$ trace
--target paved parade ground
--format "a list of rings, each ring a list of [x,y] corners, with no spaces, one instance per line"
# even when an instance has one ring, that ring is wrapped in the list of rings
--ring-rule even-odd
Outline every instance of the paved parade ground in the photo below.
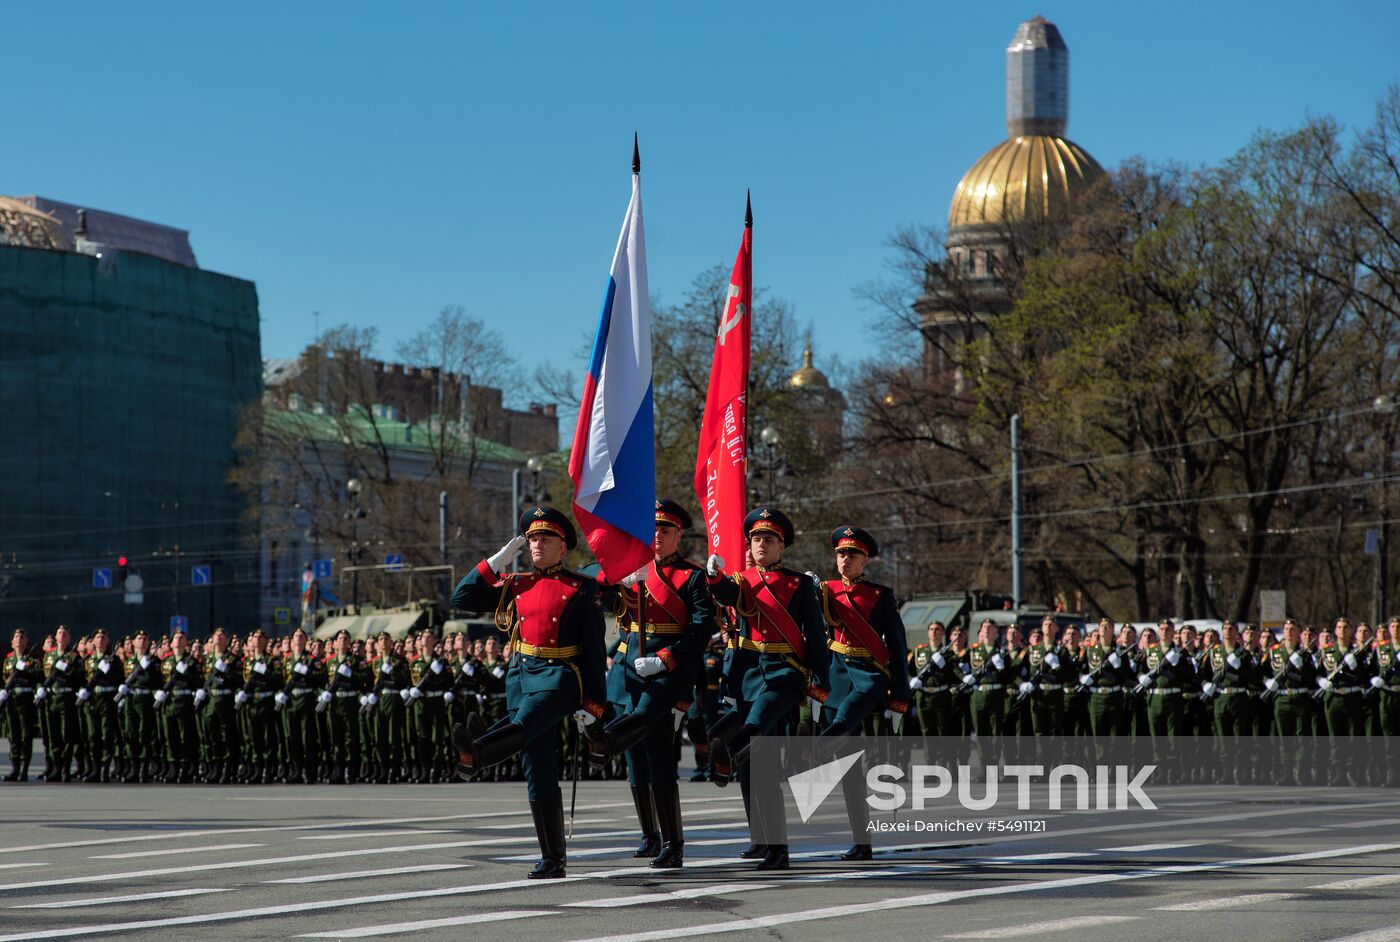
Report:
[[[682,783],[688,858],[684,870],[661,875],[630,857],[638,836],[626,783],[586,782],[581,785],[567,880],[524,880],[538,850],[521,784],[329,786],[0,785],[0,942],[46,938],[219,939],[353,938],[567,940],[625,940],[731,937],[785,939],[1077,939],[1400,940],[1400,797],[1395,791],[1343,788],[1295,790],[1186,787],[1172,789],[1148,823],[1098,811],[1036,814],[1049,821],[1045,833],[1006,837],[918,836],[862,865],[839,862],[841,847],[794,844],[792,871],[764,875],[734,856],[748,840],[738,789]]]

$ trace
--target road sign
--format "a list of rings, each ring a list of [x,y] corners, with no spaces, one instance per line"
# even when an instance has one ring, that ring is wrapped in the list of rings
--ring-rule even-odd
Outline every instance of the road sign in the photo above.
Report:
[[[109,589],[113,587],[113,577],[111,568],[108,567],[92,568],[92,584],[93,588],[102,589]]]
[[[177,631],[186,631],[188,628],[188,620],[186,616],[180,615],[174,615],[170,617],[170,629],[172,632]]]
[[[319,559],[314,561],[313,568],[315,577],[319,580],[330,580],[333,575],[333,561],[330,559]]]
[[[386,566],[392,569],[398,569],[403,567],[404,563],[404,558],[402,554],[387,554],[384,561]]]
[[[1282,590],[1261,590],[1259,594],[1260,602],[1260,624],[1266,629],[1278,629],[1282,627],[1286,618],[1287,602],[1286,592]]]
[[[124,600],[126,604],[135,605],[142,604],[144,599],[143,591],[144,585],[144,580],[139,574],[131,573],[123,580]]]
[[[1379,530],[1372,528],[1365,531],[1364,552],[1367,555],[1377,555],[1379,552]]]
[[[285,625],[290,624],[292,612],[290,608],[284,607],[279,607],[274,609],[274,623],[278,625]]]
[[[191,572],[191,581],[194,586],[208,586],[212,584],[212,575],[211,566],[207,565],[197,565],[192,567]]]

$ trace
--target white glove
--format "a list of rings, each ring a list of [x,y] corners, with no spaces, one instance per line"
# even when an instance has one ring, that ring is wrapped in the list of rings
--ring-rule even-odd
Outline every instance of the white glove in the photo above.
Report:
[[[298,663],[293,666],[293,671],[298,674],[305,676],[309,670],[305,663]]]
[[[1018,687],[1019,692],[1022,694],[1030,694],[1035,690],[1034,685],[1028,681],[1021,683]]]
[[[593,724],[597,718],[587,710],[579,709],[574,712],[574,718],[580,729],[582,729]]]
[[[105,673],[109,671],[110,667],[110,659],[104,658],[99,661],[98,667],[100,672]]]
[[[1318,687],[1323,690],[1329,690],[1332,686],[1332,681],[1325,677],[1319,677],[1317,680]]]
[[[711,554],[707,560],[706,569],[707,574],[711,577],[716,577],[722,572],[725,562],[724,558],[716,554]]]
[[[1233,669],[1239,670],[1241,663],[1238,657],[1235,653],[1231,652],[1226,658],[1226,663]]]
[[[1374,676],[1370,678],[1370,683],[1372,687],[1378,689],[1385,685],[1380,676]]]
[[[175,666],[175,670],[181,675],[185,674],[188,668],[188,663],[184,660],[179,660]]]
[[[492,571],[499,573],[520,554],[521,550],[527,545],[528,541],[524,536],[516,535],[495,554],[489,557],[487,561]]]
[[[347,664],[343,663],[337,668],[337,673],[342,676],[348,678],[352,677],[353,673],[352,668]]]
[[[217,671],[223,673],[227,668],[227,662],[221,657],[216,659],[214,666]]]
[[[387,661],[381,662],[380,670],[382,674],[393,674],[393,666],[391,662]]]
[[[911,678],[909,682],[909,687],[911,691],[917,691],[922,689],[924,685],[922,681],[917,676]]]
[[[1211,696],[1215,693],[1216,687],[1214,683],[1208,681],[1202,684],[1202,693],[1207,696]]]
[[[810,714],[814,722],[818,721],[821,715],[821,711],[823,705],[821,701],[813,697],[807,697]]]
[[[0,703],[4,703],[9,697],[10,693],[9,691],[4,689],[0,689]]]
[[[904,719],[904,714],[888,709],[884,710],[884,718],[890,722],[894,733],[898,736]]]
[[[1301,669],[1303,665],[1302,657],[1299,651],[1295,650],[1288,658],[1290,664],[1296,669]]]
[[[1268,678],[1264,681],[1266,688],[1270,691],[1276,691],[1278,688],[1278,682],[1272,678]]]
[[[79,703],[85,702],[90,697],[90,693],[87,688],[79,688],[76,694],[76,698]]]
[[[409,699],[409,693],[408,688],[404,688],[406,689],[399,690],[398,694],[403,702],[407,703]]]
[[[123,683],[118,686],[118,693],[124,696],[129,695],[131,691],[128,685]]]
[[[940,652],[935,651],[931,655],[930,660],[937,668],[941,669],[946,666],[946,660]]]
[[[43,701],[47,695],[47,688],[40,686],[35,690],[34,701],[37,703]]]
[[[443,697],[444,702],[448,704],[452,703],[455,699],[455,695],[450,691],[445,691]]]
[[[1173,667],[1178,665],[1180,658],[1180,651],[1174,647],[1165,654],[1166,659]]]
[[[487,699],[485,694],[477,693],[473,695],[479,705],[484,705]]]
[[[474,677],[476,672],[475,661],[468,661],[464,667],[463,674],[468,677]]]
[[[499,679],[505,678],[506,673],[506,669],[502,666],[499,665],[491,671],[492,675]]]
[[[440,674],[443,668],[440,660],[435,658],[430,664],[430,668],[434,674]]]
[[[369,702],[368,695],[362,694],[358,697],[358,704],[363,708],[367,706]]]
[[[422,693],[419,687],[414,686],[409,688],[407,692],[409,699],[415,700],[422,697]]]
[[[61,659],[55,662],[54,666],[57,671],[61,672],[66,671],[68,664],[67,660],[66,659]]]
[[[1005,662],[1000,653],[992,655],[991,662],[996,670],[1000,671],[1005,669]]]
[[[146,656],[142,656],[139,660],[140,666],[144,669],[149,667],[150,658],[147,654]]]
[[[373,693],[369,693],[367,696],[367,703],[371,706],[375,706],[379,702],[379,698],[377,694]]]
[[[247,702],[249,698],[246,692],[240,690],[235,695],[235,705],[240,706]]]
[[[664,672],[666,668],[664,661],[658,656],[643,656],[636,659],[634,663],[634,669],[639,676],[644,678]]]
[[[154,694],[154,700],[157,705],[164,703],[168,696],[167,692],[164,690],[157,690]]]
[[[289,699],[287,695],[283,692],[279,691],[274,696],[274,701],[276,706],[280,707],[284,706],[288,703]]]
[[[27,662],[24,658],[20,658],[15,661],[15,669],[22,671],[26,669]]]
[[[651,566],[645,565],[623,577],[620,584],[624,587],[630,588],[646,580]]]
[[[1058,657],[1055,653],[1051,652],[1046,654],[1045,655],[1044,660],[1051,670],[1058,670],[1060,667],[1060,663]]]
[[[267,664],[262,661],[258,661],[253,666],[253,671],[260,675],[266,674],[267,668]]]
[[[1078,676],[1079,684],[1083,686],[1088,686],[1092,685],[1093,677],[1089,674],[1085,673]]]
[[[201,689],[196,690],[194,696],[194,702],[196,706],[202,705],[207,698],[207,693],[202,687]]]
[[[1113,651],[1109,655],[1107,659],[1108,662],[1115,670],[1121,668],[1122,664],[1121,658],[1117,651]]]
[[[976,679],[974,675],[969,673],[963,675],[962,679],[962,683],[967,686],[971,686],[974,685]]]
[[[318,697],[318,701],[323,704],[328,704],[333,700],[333,696],[331,692],[327,690],[320,693]]]
[[[1139,684],[1144,687],[1152,686],[1153,679],[1148,673],[1140,673],[1138,677]]]
[[[1348,668],[1353,670],[1357,668],[1357,662],[1353,652],[1349,652],[1343,657],[1343,662]]]

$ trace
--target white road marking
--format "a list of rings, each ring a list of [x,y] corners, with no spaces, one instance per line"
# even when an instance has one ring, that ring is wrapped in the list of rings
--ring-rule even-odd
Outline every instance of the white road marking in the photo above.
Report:
[[[603,856],[622,853],[629,853],[636,850],[636,845],[628,845],[598,848],[592,848],[584,850],[569,850],[566,855],[570,859],[577,858]],[[540,855],[536,853],[496,857],[492,859],[501,862],[527,862],[539,860]]]
[[[1387,819],[1377,819],[1343,823],[1334,825],[1334,827],[1345,828],[1375,828],[1379,830],[1397,825],[1400,825],[1400,818],[1389,818]]]
[[[48,866],[48,863],[37,862],[33,863],[16,863],[0,864],[0,869],[6,869],[27,868]]]
[[[297,839],[307,841],[325,841],[344,840],[365,837],[403,837],[409,835],[455,833],[446,829],[424,830],[412,830],[398,829],[396,830],[362,831],[331,834],[305,835]],[[520,826],[530,826],[525,821]],[[482,830],[478,827],[473,830]]]
[[[1093,852],[1054,852],[1050,853],[1016,855],[985,858],[978,862],[985,864],[1012,865],[1024,863],[1049,862],[1060,860],[1095,856]]]
[[[270,880],[262,881],[266,884],[304,884],[352,879],[449,870],[467,868],[474,865],[465,863],[456,864],[436,864],[384,869],[355,871]]]
[[[1319,884],[1309,887],[1310,890],[1327,890],[1340,891],[1362,889],[1400,883],[1400,874],[1393,873],[1345,879],[1337,881]]]
[[[751,883],[728,883],[709,886],[691,887],[668,892],[640,894],[627,896],[588,900],[564,904],[568,908],[613,908],[640,905],[667,900],[683,900],[711,896],[729,895],[754,890],[770,889],[777,884]]]
[[[1353,846],[1301,853],[1149,868],[1125,872],[1085,875],[1053,880],[897,897],[863,903],[823,907],[708,924],[589,938],[578,942],[650,942],[698,936],[737,933],[753,933],[791,924],[865,915],[896,909],[925,907],[969,900],[1047,891],[1249,867],[1399,851],[1400,843]]]
[[[1140,918],[1136,916],[1120,916],[1102,915],[1096,916],[1068,917],[1063,919],[1015,926],[961,933],[943,936],[948,939],[980,940],[1013,938],[1021,936],[1115,924],[1134,921]]]
[[[11,907],[17,909],[60,909],[142,901],[155,899],[178,898],[186,896],[199,895],[232,891],[232,887],[224,888],[192,888],[118,896],[83,898],[72,900],[15,906]]]
[[[1301,894],[1286,892],[1264,892],[1266,893],[1247,894],[1210,898],[1169,905],[1154,907],[1155,911],[1182,912],[1198,912],[1213,911],[1234,908],[1241,906],[1298,898]]]
[[[1268,838],[1320,832],[1329,829],[1321,827],[1292,827],[1279,829],[1242,831],[1227,836],[1235,839],[1250,838]]]
[[[1195,843],[1174,843],[1146,844],[1105,848],[1100,849],[1098,853],[1146,853],[1167,850],[1172,850],[1200,846],[1205,846],[1204,841]]]
[[[406,932],[492,922],[512,921],[531,917],[558,914],[553,910],[515,910],[435,919],[412,922],[404,922],[327,932],[302,934],[298,938],[330,938],[335,939],[372,937]]]
[[[179,848],[92,856],[88,859],[129,859],[146,857],[196,853],[207,853],[238,849],[261,847],[266,845],[258,843],[241,843],[199,847]]]
[[[1400,926],[1389,927],[1372,930],[1331,940],[1329,942],[1400,942]]]

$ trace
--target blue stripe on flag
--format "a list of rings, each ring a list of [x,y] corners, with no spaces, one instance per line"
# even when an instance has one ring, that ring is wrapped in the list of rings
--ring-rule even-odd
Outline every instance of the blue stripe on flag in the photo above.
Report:
[[[616,289],[616,281],[610,274],[600,316],[598,329],[595,338],[595,344],[593,348],[590,361],[589,372],[596,380],[599,376],[606,346]]]
[[[650,383],[621,447],[615,452],[613,465],[614,487],[600,494],[591,513],[647,544],[651,545],[655,532],[655,464],[652,387]]]

